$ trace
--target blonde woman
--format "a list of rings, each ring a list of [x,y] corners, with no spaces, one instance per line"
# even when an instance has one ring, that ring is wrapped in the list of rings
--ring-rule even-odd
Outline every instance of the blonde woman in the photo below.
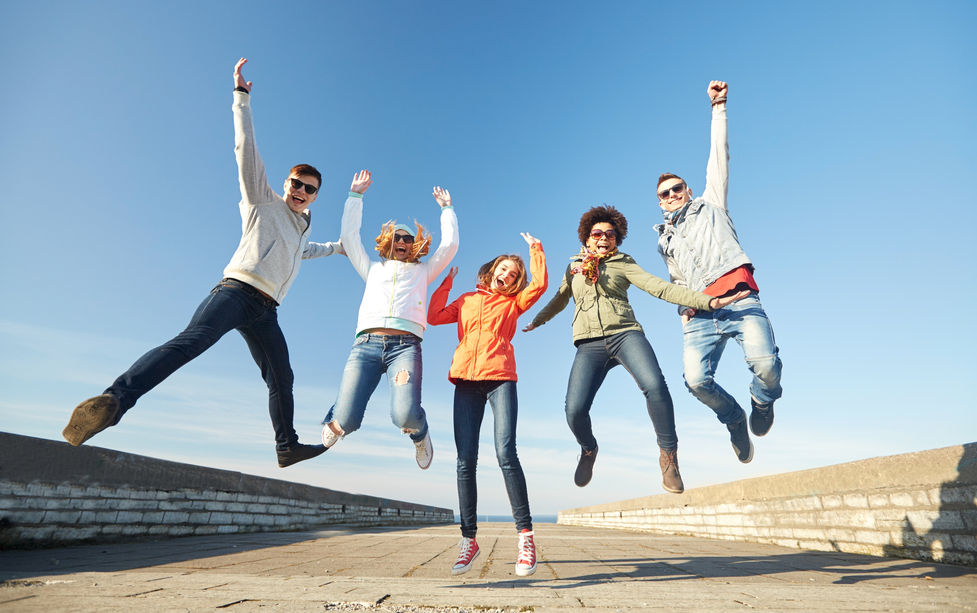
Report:
[[[458,224],[449,192],[439,187],[434,188],[433,196],[441,209],[441,243],[427,262],[420,261],[429,251],[432,238],[419,223],[414,228],[393,222],[384,224],[376,241],[380,260],[371,260],[360,238],[364,193],[372,183],[371,172],[364,170],[354,176],[342,218],[341,241],[353,266],[366,283],[357,321],[356,339],[344,370],[337,400],[326,416],[322,433],[323,444],[330,449],[339,439],[359,429],[369,399],[379,383],[382,374],[386,373],[390,390],[392,422],[414,441],[417,464],[427,470],[433,458],[433,448],[424,411],[421,405],[422,357],[420,345],[426,325],[427,287],[448,265],[458,249]]]

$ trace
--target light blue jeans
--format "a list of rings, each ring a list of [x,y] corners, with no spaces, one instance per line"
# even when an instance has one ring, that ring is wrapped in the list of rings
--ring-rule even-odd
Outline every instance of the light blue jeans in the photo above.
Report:
[[[720,422],[729,425],[745,419],[745,413],[733,397],[715,382],[715,372],[728,339],[733,339],[741,345],[747,365],[753,374],[750,392],[756,401],[765,404],[782,397],[782,389],[780,385],[782,366],[772,327],[755,292],[749,296],[714,312],[699,311],[683,328],[684,342],[683,361],[686,386],[695,397],[715,411]]]
[[[360,427],[369,400],[379,383],[382,374],[386,373],[389,385],[391,406],[390,412],[393,423],[403,431],[409,433],[411,439],[416,442],[424,439],[428,431],[425,411],[421,406],[421,392],[422,368],[421,339],[412,334],[396,335],[383,335],[363,334],[356,339],[344,370],[337,400],[326,416],[324,424],[335,420],[347,435]]]

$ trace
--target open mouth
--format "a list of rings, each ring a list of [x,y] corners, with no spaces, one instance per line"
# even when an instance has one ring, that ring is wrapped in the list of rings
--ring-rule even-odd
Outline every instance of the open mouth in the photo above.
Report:
[[[599,242],[596,249],[597,253],[601,254],[605,254],[609,252],[610,248],[609,243],[603,242]]]
[[[495,279],[495,284],[497,288],[501,289],[505,289],[505,288],[507,284],[506,282],[503,278],[499,277]]]

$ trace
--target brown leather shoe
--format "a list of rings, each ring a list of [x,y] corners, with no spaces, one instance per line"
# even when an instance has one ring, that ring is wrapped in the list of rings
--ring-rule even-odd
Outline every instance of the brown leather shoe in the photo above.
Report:
[[[660,449],[660,465],[663,477],[662,487],[667,491],[671,493],[678,494],[684,492],[684,484],[681,477],[677,461],[677,450],[670,450]]]
[[[102,394],[80,403],[73,411],[68,424],[62,433],[64,438],[73,446],[78,446],[108,427],[114,425],[120,405],[117,397],[107,394]]]

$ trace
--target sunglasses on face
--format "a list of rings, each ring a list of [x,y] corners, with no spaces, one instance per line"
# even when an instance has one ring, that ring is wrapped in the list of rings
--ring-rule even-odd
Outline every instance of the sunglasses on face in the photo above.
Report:
[[[669,187],[671,188],[666,188],[662,191],[658,192],[659,199],[664,200],[669,197],[671,193],[680,194],[684,190],[686,186],[684,182],[682,182]]]
[[[309,195],[314,195],[318,189],[316,186],[308,183],[305,183],[295,178],[289,178],[289,180],[293,189],[298,190],[304,188],[306,193]]]
[[[603,236],[605,236],[609,239],[616,240],[617,235],[617,231],[613,229],[605,230],[595,229],[590,232],[590,237],[595,239],[599,239]]]
[[[408,234],[395,234],[393,241],[395,242],[414,243],[414,237]]]

